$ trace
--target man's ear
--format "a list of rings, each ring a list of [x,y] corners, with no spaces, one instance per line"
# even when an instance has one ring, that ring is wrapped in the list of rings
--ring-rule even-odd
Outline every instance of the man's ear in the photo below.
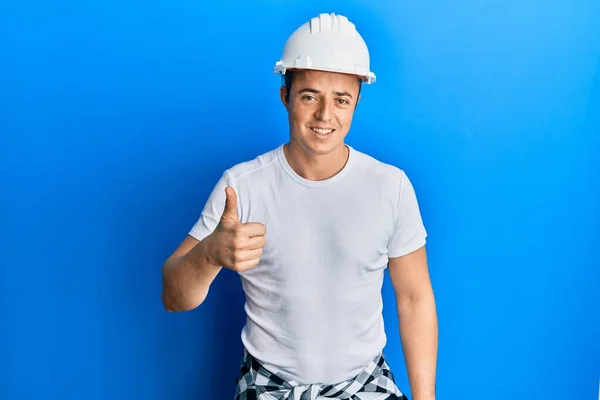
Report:
[[[281,86],[280,89],[280,98],[282,102],[286,109],[287,109],[289,104],[286,98],[288,94],[287,89],[285,86]]]

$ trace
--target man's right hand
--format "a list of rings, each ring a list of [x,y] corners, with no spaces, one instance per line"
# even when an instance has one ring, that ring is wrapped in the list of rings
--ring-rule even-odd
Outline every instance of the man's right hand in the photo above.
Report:
[[[226,194],[225,208],[219,223],[212,234],[210,235],[209,254],[211,261],[215,265],[221,266],[237,272],[242,272],[252,268],[258,264],[263,253],[263,249],[266,243],[266,226],[261,223],[241,223],[237,211],[237,196],[233,188],[228,186],[225,190]]]

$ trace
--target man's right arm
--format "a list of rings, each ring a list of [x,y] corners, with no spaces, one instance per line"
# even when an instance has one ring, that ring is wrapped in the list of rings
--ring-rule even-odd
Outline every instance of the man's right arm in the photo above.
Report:
[[[227,186],[224,191],[225,197],[223,212],[215,229],[200,241],[189,234],[163,265],[162,274],[163,285],[162,294],[162,301],[167,311],[187,311],[196,308],[205,300],[211,284],[221,269],[226,268],[238,272],[242,272],[252,268],[259,264],[266,241],[266,226],[261,223],[240,223],[237,207],[237,194],[232,187]]]
[[[165,262],[162,269],[162,302],[166,310],[170,312],[183,311],[189,311],[199,306],[205,300],[211,284],[221,269],[211,255],[211,235],[200,241],[188,235]]]

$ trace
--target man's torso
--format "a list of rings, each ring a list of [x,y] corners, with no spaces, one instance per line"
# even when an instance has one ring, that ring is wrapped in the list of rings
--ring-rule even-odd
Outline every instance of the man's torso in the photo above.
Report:
[[[342,171],[326,181],[307,181],[296,174],[289,166],[281,146],[250,161],[233,166],[223,177],[237,192],[240,222],[262,222],[267,228],[266,245],[259,265],[240,274],[246,298],[247,323],[242,332],[242,342],[249,352],[275,372],[293,382],[310,383],[332,383],[349,379],[359,372],[381,352],[386,342],[382,313],[381,285],[388,260],[388,246],[397,228],[399,195],[403,172],[396,167],[383,163],[350,147],[350,158]],[[222,180],[209,201],[221,202]],[[211,213],[219,215],[220,210],[213,205]],[[207,232],[209,227],[202,225],[203,230]]]

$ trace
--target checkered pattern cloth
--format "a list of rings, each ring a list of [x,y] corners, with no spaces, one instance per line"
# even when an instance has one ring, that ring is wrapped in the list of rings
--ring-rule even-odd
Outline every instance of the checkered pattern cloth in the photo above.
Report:
[[[309,400],[332,399],[357,400],[409,400],[396,386],[393,375],[382,353],[370,362],[363,371],[353,378],[333,385],[301,384],[291,381],[287,382],[278,375],[270,371],[259,361],[252,356],[244,348],[244,360],[241,366],[240,375],[236,380],[237,384],[235,400]]]

